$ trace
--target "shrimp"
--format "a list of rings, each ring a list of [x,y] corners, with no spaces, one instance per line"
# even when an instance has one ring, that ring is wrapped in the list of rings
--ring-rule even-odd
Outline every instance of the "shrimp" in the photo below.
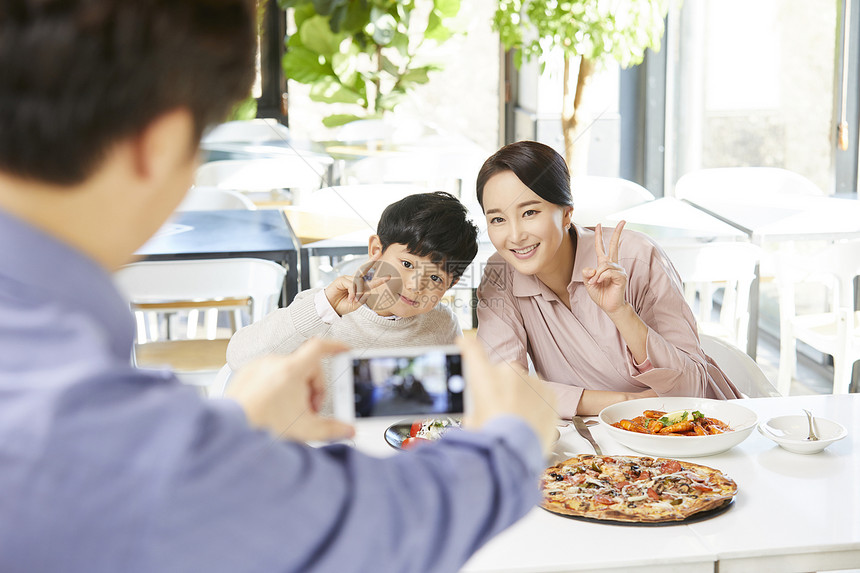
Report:
[[[652,419],[647,428],[650,433],[654,434],[659,432],[662,428],[663,430],[664,425],[661,421],[657,419]]]
[[[694,426],[693,422],[689,421],[683,421],[666,427],[659,431],[660,434],[668,434],[686,432],[692,430]]]
[[[633,421],[624,419],[626,420],[620,420],[620,424],[623,429],[639,433],[648,433],[648,430],[642,426],[633,422]]]

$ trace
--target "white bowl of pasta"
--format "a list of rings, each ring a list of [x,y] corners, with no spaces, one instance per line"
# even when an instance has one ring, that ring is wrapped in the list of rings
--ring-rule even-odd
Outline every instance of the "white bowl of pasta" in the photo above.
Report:
[[[673,397],[659,397],[627,401],[608,406],[601,411],[598,419],[604,431],[621,444],[639,453],[665,457],[699,457],[713,455],[726,451],[745,440],[757,426],[757,414],[732,400],[718,400],[699,398]]]

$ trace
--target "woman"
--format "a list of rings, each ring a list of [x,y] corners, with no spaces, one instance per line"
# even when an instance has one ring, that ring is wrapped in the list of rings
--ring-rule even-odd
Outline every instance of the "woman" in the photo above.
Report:
[[[558,395],[559,416],[566,418],[576,414],[595,414],[609,404],[635,398],[654,396],[690,396],[722,399],[742,397],[738,390],[700,347],[695,320],[683,296],[680,279],[661,249],[644,234],[628,231],[622,236],[623,220],[606,243],[599,224],[593,231],[573,224],[574,210],[568,170],[563,158],[548,146],[525,140],[504,147],[484,162],[477,179],[477,195],[487,220],[489,238],[498,252],[490,258],[478,292],[478,335],[496,359],[525,364],[529,355],[539,375],[550,383]]]

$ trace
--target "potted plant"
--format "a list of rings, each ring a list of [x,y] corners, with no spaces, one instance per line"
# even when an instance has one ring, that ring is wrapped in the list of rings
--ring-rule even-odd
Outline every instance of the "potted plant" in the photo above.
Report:
[[[324,118],[324,126],[334,127],[359,119],[381,118],[387,112],[393,110],[414,87],[428,82],[432,71],[439,69],[438,64],[428,61],[427,56],[433,47],[447,40],[454,33],[447,26],[448,20],[458,13],[461,0],[278,0],[279,7],[293,9],[296,32],[289,37],[282,65],[287,78],[310,86],[310,100],[331,104],[346,104],[349,113],[334,113]]]
[[[493,24],[507,50],[514,50],[515,65],[519,67],[524,59],[537,59],[544,64],[546,57],[555,52],[561,52],[564,56],[562,107],[562,130],[564,135],[565,157],[572,169],[580,163],[575,158],[576,148],[574,144],[587,124],[580,115],[587,96],[589,81],[597,68],[609,58],[614,59],[624,68],[641,63],[647,48],[658,50],[664,30],[664,21],[669,5],[669,0],[619,0],[615,1],[593,0],[499,0]]]

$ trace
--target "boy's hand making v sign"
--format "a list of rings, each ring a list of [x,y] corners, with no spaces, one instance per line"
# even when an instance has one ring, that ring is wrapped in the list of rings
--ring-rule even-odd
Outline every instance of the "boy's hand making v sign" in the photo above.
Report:
[[[378,275],[370,270],[376,270],[375,264],[381,256],[381,252],[374,255],[356,271],[353,276],[344,275],[337,278],[325,288],[325,295],[332,307],[340,317],[354,311],[365,303],[370,295],[372,290],[388,282],[392,277],[388,275]]]

